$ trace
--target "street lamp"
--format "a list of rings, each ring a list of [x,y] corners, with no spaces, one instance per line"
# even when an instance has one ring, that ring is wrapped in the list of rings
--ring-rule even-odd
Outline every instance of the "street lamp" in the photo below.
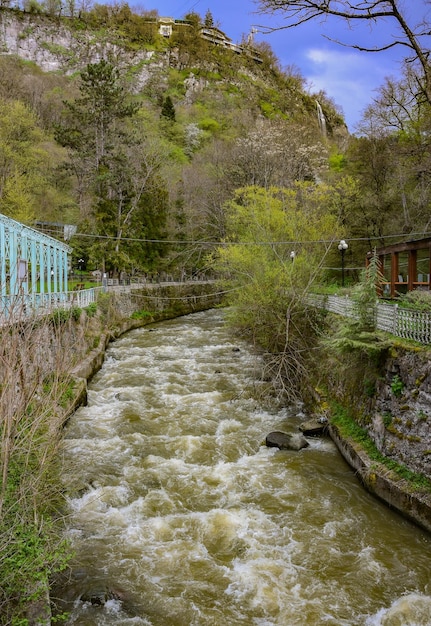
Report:
[[[83,258],[80,258],[78,261],[78,266],[81,276],[81,281],[82,283],[82,278],[83,268],[85,261]]]
[[[348,249],[348,245],[345,240],[340,240],[340,243],[338,244],[338,248],[341,254],[342,275],[342,287],[344,287],[344,259],[345,251]]]
[[[291,251],[290,254],[290,258],[292,262],[293,262],[296,256],[296,255],[295,251]]]

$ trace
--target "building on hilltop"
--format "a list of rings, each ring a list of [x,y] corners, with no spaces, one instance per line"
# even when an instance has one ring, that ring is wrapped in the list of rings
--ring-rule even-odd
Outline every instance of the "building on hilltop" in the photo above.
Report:
[[[166,38],[170,38],[173,33],[173,28],[175,24],[175,19],[170,17],[159,17],[157,21],[158,25],[158,30],[159,34]]]
[[[200,29],[200,36],[205,40],[212,44],[232,51],[238,54],[245,54],[257,62],[262,63],[262,59],[260,54],[252,45],[255,30],[253,29],[245,45],[236,44],[221,30],[214,26],[208,26],[202,25]],[[166,38],[170,38],[173,34],[175,28],[189,27],[192,25],[185,20],[177,20],[171,17],[159,17],[157,20],[159,34]]]

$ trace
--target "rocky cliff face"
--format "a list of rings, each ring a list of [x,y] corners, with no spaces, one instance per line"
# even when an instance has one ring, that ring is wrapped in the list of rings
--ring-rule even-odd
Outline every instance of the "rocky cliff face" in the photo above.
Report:
[[[165,67],[169,64],[169,53],[158,53],[148,50],[126,51],[99,33],[96,40],[93,32],[86,29],[80,30],[69,28],[66,21],[55,20],[42,16],[2,10],[0,14],[0,48],[1,54],[15,55],[23,60],[35,62],[43,71],[50,72],[55,71],[70,75],[90,63],[95,63],[109,56],[120,66],[126,66],[134,72],[134,88],[137,92],[144,86],[151,74],[149,64],[154,68]]]
[[[379,450],[387,457],[392,458],[415,472],[431,477],[431,363],[428,352],[399,351],[396,358],[389,358],[381,379],[377,385],[375,402],[369,431]]]

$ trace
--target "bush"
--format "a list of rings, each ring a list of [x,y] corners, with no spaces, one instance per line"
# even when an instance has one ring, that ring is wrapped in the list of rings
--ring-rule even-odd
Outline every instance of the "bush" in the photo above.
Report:
[[[94,317],[96,315],[97,311],[97,304],[98,303],[94,302],[89,305],[86,308],[87,315],[90,317]]]
[[[406,308],[411,308],[422,311],[427,312],[431,312],[431,292],[422,290],[415,290],[405,294],[400,297],[399,301],[400,305]]]

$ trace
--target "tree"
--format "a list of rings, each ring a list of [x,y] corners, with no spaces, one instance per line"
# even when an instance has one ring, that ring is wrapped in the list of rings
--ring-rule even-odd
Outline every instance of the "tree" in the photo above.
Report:
[[[137,109],[137,105],[130,100],[129,95],[123,86],[118,69],[108,62],[103,60],[98,63],[89,65],[81,72],[79,85],[80,97],[73,101],[66,101],[63,118],[56,128],[55,135],[57,141],[68,150],[70,169],[76,177],[78,201],[82,217],[87,218],[90,210],[91,196],[100,184],[99,168],[105,169],[104,161],[109,158],[122,132],[122,126],[127,118],[132,117]]]
[[[298,183],[291,189],[248,187],[237,191],[234,200],[227,203],[227,236],[225,245],[219,248],[219,266],[232,288],[230,320],[238,329],[268,353],[267,363],[270,375],[292,399],[307,379],[306,357],[313,351],[313,327],[316,314],[314,308],[307,305],[307,296],[311,286],[321,273],[322,264],[338,234],[338,219],[329,209],[334,190],[324,185],[313,185],[309,183]]]
[[[187,28],[182,28],[174,31],[173,36],[170,41],[172,47],[176,48],[176,64],[178,64],[180,69],[192,67],[196,65],[200,65],[208,60],[210,45],[201,37],[202,19],[198,13],[192,12],[185,15],[185,20],[191,25]]]
[[[399,80],[387,79],[371,105],[367,108],[359,125],[360,137],[351,140],[348,154],[349,168],[354,171],[361,188],[361,198],[362,216],[357,213],[352,223],[353,231],[360,227],[360,236],[371,235],[381,237],[389,233],[410,233],[427,232],[430,223],[429,206],[431,200],[429,180],[431,174],[430,141],[430,127],[431,121],[428,104],[417,100],[415,94],[416,80],[410,68],[407,64]]]
[[[91,154],[93,161],[93,166],[96,170],[105,156],[112,146],[112,137],[116,134],[118,122],[133,115],[139,106],[129,100],[128,95],[122,84],[118,68],[102,58],[100,62],[88,65],[80,74],[80,88],[81,97],[72,102],[66,102],[66,118],[63,124],[58,127],[56,136],[58,141],[64,146],[76,152]]]
[[[97,193],[92,217],[91,230],[102,237],[92,247],[90,253],[93,261],[113,274],[117,274],[122,270],[130,271],[134,268],[148,269],[165,249],[156,244],[151,250],[147,240],[162,240],[165,236],[165,230],[168,208],[168,197],[164,182],[160,175],[162,165],[167,159],[167,154],[158,137],[149,133],[145,126],[146,120],[138,113],[131,122],[124,126],[121,136],[99,169]]]
[[[56,182],[56,168],[63,160],[65,155],[61,154],[61,150],[50,141],[50,137],[37,125],[37,118],[25,105],[18,101],[7,101],[0,99],[0,211],[15,219],[31,224],[36,219],[49,212],[52,208],[50,200],[55,192]]]
[[[355,44],[348,44],[348,46],[361,51],[372,52],[377,52],[389,49],[396,46],[402,46],[406,48],[409,62],[419,65],[418,78],[418,96],[424,98],[431,106],[431,66],[429,62],[430,51],[425,45],[426,39],[429,35],[431,24],[425,17],[417,26],[408,23],[402,0],[327,0],[263,0],[257,0],[262,13],[282,12],[289,22],[286,26],[268,29],[268,31],[295,27],[314,19],[333,17],[345,20],[350,28],[353,23],[364,22],[372,26],[382,21],[392,20],[399,31],[390,40],[372,47]]]
[[[168,94],[165,99],[163,101],[161,111],[161,117],[172,122],[174,122],[176,118],[175,109],[174,105],[170,96]]]
[[[368,106],[358,127],[360,133],[368,136],[372,127],[376,134],[386,134],[397,132],[408,133],[421,124],[421,119],[429,116],[429,109],[427,104],[417,100],[417,76],[409,65],[405,64],[403,68],[403,73],[399,79],[387,78],[378,91],[378,95],[374,99],[372,104]]]
[[[321,136],[309,125],[281,121],[277,119],[259,121],[246,135],[236,139],[234,153],[235,163],[231,175],[237,187],[253,185],[268,187],[276,186],[287,187],[295,181],[302,180],[314,180],[327,166],[328,153]]]
[[[163,238],[168,202],[164,184],[159,174],[163,164],[167,159],[167,154],[159,138],[150,129],[151,123],[132,101],[124,88],[117,68],[105,61],[90,65],[81,73],[80,98],[66,104],[66,114],[62,126],[57,129],[57,139],[69,150],[71,167],[76,175],[81,211],[81,223],[87,232],[96,235],[96,242],[88,246],[87,253],[93,263],[114,274],[137,267],[145,268],[150,260],[145,256],[143,240]],[[153,202],[148,199],[152,191],[159,200]],[[147,206],[157,207],[153,213]]]
[[[214,26],[214,21],[213,16],[210,10],[211,9],[208,9],[205,15],[204,22],[204,26],[207,28],[213,28]]]

